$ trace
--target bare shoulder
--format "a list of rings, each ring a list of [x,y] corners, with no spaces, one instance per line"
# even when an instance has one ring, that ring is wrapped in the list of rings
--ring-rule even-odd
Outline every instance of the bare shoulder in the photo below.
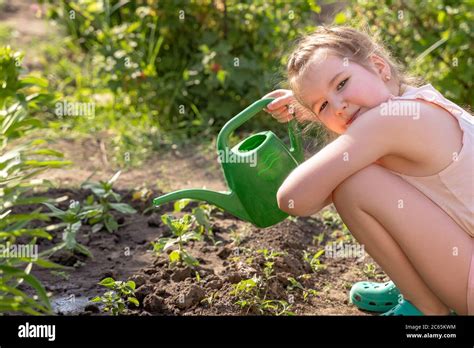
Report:
[[[417,164],[424,165],[427,172],[436,172],[450,164],[454,153],[459,151],[462,146],[462,132],[456,119],[446,110],[431,103],[421,100],[395,100],[380,105],[366,112],[359,117],[346,132],[361,136],[370,132],[377,132],[387,148],[387,153],[392,156],[397,156]]]

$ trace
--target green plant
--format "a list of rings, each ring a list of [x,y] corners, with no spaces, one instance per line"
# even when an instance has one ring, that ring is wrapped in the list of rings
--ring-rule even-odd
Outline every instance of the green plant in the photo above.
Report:
[[[262,254],[263,256],[265,261],[263,270],[264,276],[267,281],[274,277],[273,275],[274,269],[273,270],[274,262],[275,258],[279,256],[286,255],[286,252],[280,252],[272,250],[264,249],[259,249],[258,251],[257,249],[257,254]]]
[[[317,235],[313,236],[312,243],[312,244],[316,246],[320,246],[323,242],[325,233],[323,232],[322,232]]]
[[[210,294],[202,300],[201,299],[201,303],[206,303],[211,307],[212,307],[214,303],[220,296],[218,291],[213,291],[215,292],[210,292]]]
[[[326,269],[326,265],[324,265],[320,259],[320,256],[326,251],[323,249],[312,255],[311,253],[307,251],[303,251],[303,260],[309,264],[313,272],[318,272],[318,271]]]
[[[258,249],[256,253],[262,255],[264,260],[262,270],[263,276],[256,275],[249,279],[243,280],[236,284],[230,294],[237,298],[236,304],[242,308],[247,308],[247,313],[251,310],[255,310],[262,314],[287,315],[291,315],[295,314],[290,311],[291,305],[284,300],[267,298],[268,288],[268,284],[275,279],[274,270],[274,263],[276,258],[288,254],[285,252],[266,249]],[[243,255],[252,255],[252,250],[244,248]],[[251,256],[246,259],[247,264],[253,263],[254,257]]]
[[[92,233],[99,231],[105,227],[109,233],[113,233],[118,229],[119,225],[115,219],[111,212],[114,210],[123,214],[133,214],[137,211],[127,203],[120,203],[121,199],[121,196],[113,190],[113,185],[120,175],[122,171],[118,171],[108,181],[92,182],[87,181],[81,186],[86,189],[90,189],[94,194],[86,198],[84,211],[87,212],[88,222],[92,227]]]
[[[211,214],[215,207],[209,204],[200,203],[198,206],[192,209],[191,215],[194,216],[195,228],[200,235],[205,235],[212,241],[213,245],[218,245],[222,243],[221,241],[216,241],[212,229]],[[180,212],[192,201],[189,199],[182,199],[175,202],[173,212],[176,213]]]
[[[66,280],[69,280],[70,276],[71,275],[63,271],[53,271],[55,270],[51,271],[51,274],[56,275],[54,276],[60,277]]]
[[[237,247],[241,244],[244,237],[243,233],[238,231],[239,230],[233,230],[229,233],[229,237],[232,242],[233,245]]]
[[[303,28],[314,26],[313,15],[321,10],[314,0],[290,3],[286,0],[274,0],[270,3],[264,0],[236,2],[232,1],[184,0],[170,2],[136,1],[92,1],[42,0],[48,4],[48,16],[69,35],[62,45],[56,45],[48,50],[48,60],[53,54],[54,64],[45,64],[48,73],[57,78],[52,90],[58,91],[71,101],[96,102],[96,114],[93,120],[83,117],[68,117],[61,121],[51,120],[50,127],[96,135],[106,129],[110,135],[106,149],[112,148],[113,160],[121,166],[139,165],[153,152],[149,149],[161,149],[184,143],[209,142],[228,119],[270,90],[283,79],[284,57],[289,51],[289,46]],[[256,125],[275,128],[280,135],[286,135],[286,127],[276,125],[268,118],[260,117],[252,120],[243,128],[254,129]]]
[[[44,147],[46,140],[37,136],[35,132],[44,125],[37,117],[53,98],[46,90],[47,81],[37,76],[21,76],[21,64],[22,54],[8,47],[0,47],[0,247],[4,251],[21,240],[24,246],[31,248],[37,247],[37,238],[53,239],[44,227],[38,227],[38,221],[49,222],[49,217],[38,209],[28,213],[18,212],[18,206],[33,205],[51,201],[49,198],[30,195],[33,190],[45,189],[46,180],[34,180],[38,174],[50,168],[58,168],[71,163],[63,160],[62,153]],[[0,258],[0,312],[20,312],[32,315],[51,314],[52,308],[44,287],[31,272],[34,266],[49,268],[62,268],[61,266],[38,257],[32,253],[28,256],[12,256]],[[35,297],[27,295],[23,288],[28,285],[34,289]]]
[[[345,224],[343,224],[341,229],[336,229],[331,232],[330,237],[335,240],[333,240],[329,241],[328,244],[335,243],[339,243],[343,242],[348,243],[356,243],[356,241],[352,234],[350,232]]]
[[[385,277],[386,276],[382,273],[379,273],[377,270],[377,266],[373,263],[365,263],[364,266],[363,273],[370,279],[380,279]]]
[[[261,314],[288,315],[294,315],[294,313],[289,310],[292,305],[285,301],[279,300],[267,299],[267,284],[265,280],[255,275],[254,277],[243,280],[233,286],[233,290],[229,293],[233,296],[237,298],[235,304],[239,305],[242,309],[247,308],[247,313],[252,310],[256,310]]]
[[[191,230],[194,222],[194,217],[186,213],[182,218],[178,219],[172,217],[168,215],[163,215],[161,218],[164,224],[169,227],[174,238],[165,237],[160,239],[156,242],[152,242],[154,252],[161,253],[176,245],[178,246],[178,250],[173,250],[169,255],[169,259],[172,264],[177,262],[182,261],[189,266],[192,267],[199,265],[198,260],[193,257],[183,246],[190,240],[200,240],[201,238],[200,234]]]
[[[105,291],[104,295],[95,297],[90,302],[98,303],[102,303],[104,306],[103,310],[106,312],[110,312],[114,315],[118,315],[123,313],[126,307],[131,304],[135,305],[137,307],[139,306],[139,302],[135,296],[135,289],[136,285],[133,281],[129,281],[125,282],[121,281],[116,281],[112,278],[104,278],[101,282],[97,283],[111,290],[106,292]]]
[[[82,220],[88,217],[88,215],[92,212],[83,210],[80,203],[75,201],[69,205],[68,209],[64,211],[48,203],[43,203],[52,211],[48,215],[61,220],[62,222],[54,226],[54,228],[64,227],[62,238],[64,241],[50,249],[42,253],[44,255],[51,255],[60,250],[65,249],[71,252],[78,252],[92,258],[92,255],[88,248],[76,241],[76,236],[82,225]]]
[[[312,289],[308,289],[303,286],[299,281],[292,277],[288,277],[287,279],[291,283],[287,285],[287,290],[289,291],[293,291],[297,289],[301,290],[303,295],[303,301],[305,302],[308,300],[309,296],[317,296],[318,294],[316,290]]]
[[[324,225],[333,229],[340,229],[343,223],[338,213],[335,213],[331,211],[326,209],[321,212],[321,214],[323,221]]]

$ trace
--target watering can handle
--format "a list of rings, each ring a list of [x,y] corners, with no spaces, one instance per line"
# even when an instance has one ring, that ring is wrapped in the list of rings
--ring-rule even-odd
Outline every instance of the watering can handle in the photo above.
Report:
[[[265,107],[275,99],[273,98],[264,98],[266,99],[261,99],[255,102],[242,111],[226,123],[219,133],[217,140],[217,145],[218,149],[222,150],[229,148],[228,139],[232,132],[261,111]],[[304,154],[302,142],[302,137],[296,120],[293,119],[288,122],[290,143],[291,145],[290,152],[298,163],[302,163],[304,160]]]

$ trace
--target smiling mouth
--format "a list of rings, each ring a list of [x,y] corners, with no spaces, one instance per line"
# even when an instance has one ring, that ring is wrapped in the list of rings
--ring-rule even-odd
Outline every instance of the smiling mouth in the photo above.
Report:
[[[346,123],[346,125],[348,125],[352,123],[358,116],[361,109],[360,109],[356,111],[353,115]]]

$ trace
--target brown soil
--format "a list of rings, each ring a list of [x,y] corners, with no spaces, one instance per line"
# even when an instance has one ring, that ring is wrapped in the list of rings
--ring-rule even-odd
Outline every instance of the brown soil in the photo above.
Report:
[[[364,314],[348,302],[348,292],[352,283],[368,278],[362,271],[365,263],[374,262],[368,257],[362,260],[354,258],[330,258],[323,255],[319,258],[326,268],[313,272],[302,254],[306,250],[313,254],[331,241],[344,240],[349,237],[326,225],[320,215],[309,218],[299,218],[294,221],[288,219],[270,228],[260,229],[218,210],[212,213],[214,242],[205,236],[202,240],[189,242],[185,247],[201,264],[193,269],[181,264],[170,265],[167,254],[154,255],[150,242],[169,234],[169,230],[161,221],[160,216],[165,213],[172,213],[172,204],[168,204],[155,211],[131,215],[115,214],[122,225],[114,235],[103,230],[92,234],[90,226],[83,225],[77,239],[91,251],[95,258],[89,259],[81,255],[63,252],[53,255],[51,260],[74,268],[66,271],[67,279],[44,269],[37,269],[33,272],[52,294],[52,299],[58,313],[88,315],[100,312],[98,307],[87,302],[92,298],[103,293],[106,289],[96,284],[102,279],[110,276],[117,280],[134,280],[137,285],[137,297],[141,303],[139,309],[131,308],[126,313],[133,315],[234,315],[262,313],[257,306],[240,308],[236,303],[239,298],[231,294],[236,283],[255,276],[264,278],[265,259],[260,249],[285,253],[268,261],[273,262],[273,272],[264,284],[259,296],[271,300],[282,300],[291,304],[289,311],[299,315],[359,315]],[[80,189],[52,189],[45,194],[50,197],[69,196],[59,207],[65,209],[71,199],[81,201],[91,193]],[[123,198],[140,212],[150,206],[150,200],[146,202],[132,200],[133,190],[119,190]],[[289,277],[296,279],[307,290],[316,290],[305,297],[303,289],[290,289]],[[40,244],[40,252],[60,242],[62,233],[57,233],[53,241]],[[188,212],[198,203],[191,203],[183,212]],[[71,298],[75,299],[72,306],[63,305]],[[319,245],[315,238],[322,233],[323,237]],[[263,314],[275,314],[275,311],[267,310]],[[150,198],[157,196],[159,192],[154,192]],[[234,240],[237,235],[241,241]]]

